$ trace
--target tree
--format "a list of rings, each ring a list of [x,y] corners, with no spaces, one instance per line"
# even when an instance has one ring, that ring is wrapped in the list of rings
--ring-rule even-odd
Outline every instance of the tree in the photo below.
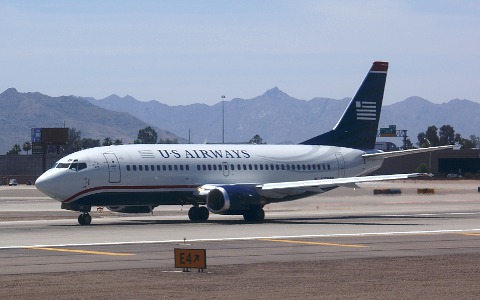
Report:
[[[166,138],[165,140],[163,139],[159,139],[158,143],[161,144],[178,144],[178,140],[176,139],[170,140],[172,139]]]
[[[122,139],[117,139],[119,138],[115,139],[114,144],[115,145],[122,145],[123,143]]]
[[[415,170],[415,172],[420,173],[429,173],[430,171],[426,163],[421,163]]]
[[[257,134],[251,139],[250,139],[249,143],[252,144],[266,144],[261,137]]]
[[[474,135],[470,135],[470,139],[466,139],[461,136],[461,134],[455,132],[454,128],[450,125],[444,125],[440,128],[439,135],[437,135],[437,127],[432,125],[433,126],[428,127],[427,131],[419,133],[417,137],[419,147],[426,147],[435,146],[450,145],[455,143],[462,145],[462,149],[468,149],[475,148],[479,146],[480,138]]]
[[[151,127],[149,126],[145,128],[138,131],[137,139],[133,142],[136,144],[156,144],[157,142],[158,137],[156,131]]]
[[[479,148],[480,146],[480,137],[473,135],[471,135],[470,138],[470,140],[474,146],[473,148]]]
[[[444,126],[440,127],[439,134],[439,139],[440,145],[449,145],[454,143],[455,135],[455,131],[452,126],[448,125],[442,125]]]
[[[425,139],[429,142],[429,146],[439,146],[440,143],[439,138],[437,133],[438,129],[436,126],[433,125],[428,127],[426,132],[425,133]]]
[[[31,142],[27,141],[23,144],[22,150],[23,148],[23,151],[27,152],[27,156],[28,154],[28,153],[32,148]]]
[[[78,151],[82,149],[82,138],[81,136],[82,134],[80,130],[77,130],[73,127],[68,129],[68,139],[66,147],[65,147],[67,152],[73,152]]]
[[[17,155],[22,151],[20,147],[20,145],[16,144],[12,146],[11,150],[10,150],[5,154],[10,155]]]
[[[111,138],[109,137],[105,137],[102,143],[102,146],[109,146],[113,144],[113,142]]]
[[[81,145],[81,149],[86,149],[95,147],[99,147],[100,145],[100,140],[98,139],[87,138],[83,138],[80,143]]]
[[[418,140],[417,145],[421,148],[429,147],[430,145],[431,144],[427,141],[425,132],[422,132],[418,134],[417,137]]]
[[[408,138],[406,139],[405,140],[404,149],[412,149],[414,148],[413,144],[409,138]]]

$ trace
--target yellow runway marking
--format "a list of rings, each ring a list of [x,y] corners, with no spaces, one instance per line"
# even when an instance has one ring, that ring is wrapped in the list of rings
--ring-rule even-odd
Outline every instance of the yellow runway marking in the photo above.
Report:
[[[51,251],[64,252],[76,253],[85,254],[104,255],[115,256],[132,256],[136,254],[126,253],[107,252],[97,251],[82,250],[66,249],[57,248],[39,247],[26,247],[26,249],[39,250]]]
[[[480,236],[480,233],[462,233],[462,235],[471,236]]]
[[[295,244],[315,245],[324,246],[331,246],[342,247],[361,248],[365,248],[369,247],[364,245],[346,244],[327,243],[319,242],[297,241],[293,240],[292,240],[272,239],[262,239],[262,240],[274,242],[290,243]]]

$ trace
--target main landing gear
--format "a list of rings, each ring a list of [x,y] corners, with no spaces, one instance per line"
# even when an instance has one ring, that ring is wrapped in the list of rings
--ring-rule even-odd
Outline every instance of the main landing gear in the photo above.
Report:
[[[259,223],[263,222],[265,218],[265,213],[263,209],[263,208],[258,207],[250,210],[244,213],[243,215],[246,222]]]
[[[82,225],[90,225],[92,219],[88,212],[87,212],[79,215],[78,220],[79,224]]]
[[[196,222],[200,222],[208,220],[209,214],[209,213],[208,209],[204,206],[200,207],[198,206],[194,206],[189,209],[188,215],[191,221]]]

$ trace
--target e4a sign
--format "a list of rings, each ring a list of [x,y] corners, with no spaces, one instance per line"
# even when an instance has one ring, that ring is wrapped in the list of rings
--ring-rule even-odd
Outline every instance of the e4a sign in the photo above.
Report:
[[[174,248],[175,260],[175,268],[189,268],[206,269],[206,249],[186,249]]]

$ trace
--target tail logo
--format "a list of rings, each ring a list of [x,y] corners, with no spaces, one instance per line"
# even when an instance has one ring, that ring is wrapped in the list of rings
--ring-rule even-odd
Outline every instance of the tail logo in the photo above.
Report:
[[[357,120],[361,120],[376,121],[376,110],[377,112],[376,102],[364,101],[356,101],[356,110]]]

